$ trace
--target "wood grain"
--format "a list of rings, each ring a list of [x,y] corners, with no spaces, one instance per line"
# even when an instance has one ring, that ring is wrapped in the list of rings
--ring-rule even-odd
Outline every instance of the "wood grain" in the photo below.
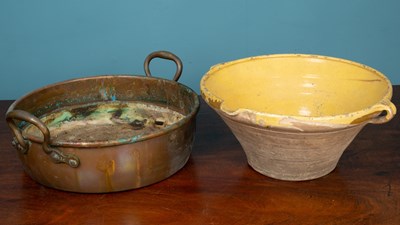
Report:
[[[400,224],[400,132],[399,115],[390,122],[382,125],[367,125],[347,149],[333,172],[326,176],[316,180],[300,182],[279,181],[259,174],[248,166],[243,150],[228,128],[216,114],[203,102],[198,117],[195,145],[190,159],[186,166],[172,177],[156,184],[136,190],[107,194],[80,194],[60,191],[44,187],[30,179],[25,173],[10,142],[12,137],[4,119],[4,115],[11,101],[0,101],[0,205],[0,224],[165,224],[389,224]],[[400,86],[395,86],[393,101],[400,109]]]

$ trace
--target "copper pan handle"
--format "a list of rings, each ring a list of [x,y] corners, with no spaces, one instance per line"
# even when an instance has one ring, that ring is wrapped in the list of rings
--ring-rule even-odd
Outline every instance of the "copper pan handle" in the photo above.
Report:
[[[172,53],[167,51],[157,51],[152,53],[147,56],[144,62],[144,68],[146,76],[152,77],[149,67],[150,61],[155,58],[161,58],[173,61],[174,62],[175,62],[177,69],[175,74],[173,78],[174,81],[178,81],[182,73],[183,67],[182,61],[181,61],[179,57],[178,57]]]
[[[14,135],[13,146],[23,154],[27,154],[31,144],[31,141],[23,137],[22,132],[14,121],[17,120],[24,121],[32,124],[38,128],[42,132],[43,136],[43,140],[42,147],[45,153],[49,155],[52,160],[56,163],[65,163],[74,168],[79,166],[80,162],[78,157],[72,154],[68,154],[64,153],[56,148],[50,147],[50,132],[46,125],[37,117],[25,111],[21,110],[12,110],[6,114],[6,120],[8,125],[12,131]]]

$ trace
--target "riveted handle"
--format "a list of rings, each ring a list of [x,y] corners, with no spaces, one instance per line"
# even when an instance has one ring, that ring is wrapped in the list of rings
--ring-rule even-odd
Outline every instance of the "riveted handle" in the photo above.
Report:
[[[370,119],[369,123],[376,124],[380,124],[385,123],[389,121],[393,118],[396,113],[396,108],[394,104],[389,100],[385,100],[378,104],[372,107],[371,111],[378,112],[376,113],[382,112],[386,112],[385,115],[378,115],[378,116],[371,119]]]
[[[50,146],[50,132],[46,125],[37,117],[25,111],[21,110],[14,110],[6,113],[6,120],[8,125],[12,131],[14,135],[13,146],[23,154],[27,154],[31,144],[30,140],[24,138],[21,131],[18,127],[14,120],[24,121],[32,124],[38,128],[42,132],[43,136],[43,140],[42,147],[45,153],[49,155],[52,160],[56,163],[65,163],[74,168],[79,166],[80,162],[78,157],[72,154],[68,154],[64,153],[58,149],[54,148]]]
[[[146,76],[152,77],[149,67],[150,61],[155,58],[161,58],[173,61],[174,62],[175,62],[177,69],[175,74],[173,78],[174,81],[178,81],[182,73],[183,67],[182,61],[181,61],[179,57],[178,57],[172,53],[167,51],[157,51],[152,53],[147,56],[144,62],[144,68]]]

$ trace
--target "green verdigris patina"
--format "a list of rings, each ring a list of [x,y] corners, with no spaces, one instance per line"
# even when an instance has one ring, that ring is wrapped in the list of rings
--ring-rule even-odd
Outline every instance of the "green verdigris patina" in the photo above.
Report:
[[[40,118],[50,130],[53,141],[64,142],[72,141],[89,142],[94,142],[112,140],[120,140],[122,143],[127,141],[134,142],[143,136],[164,129],[182,119],[183,115],[167,107],[143,102],[113,101],[108,101],[104,102],[99,102],[60,108]],[[41,132],[34,126],[29,126],[24,129],[24,132],[31,135],[40,136]]]

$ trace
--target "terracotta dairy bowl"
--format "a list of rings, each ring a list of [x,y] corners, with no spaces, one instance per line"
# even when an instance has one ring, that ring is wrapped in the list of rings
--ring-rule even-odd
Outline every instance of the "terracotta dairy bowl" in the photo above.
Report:
[[[367,66],[343,59],[313,55],[291,54],[280,54],[254,57],[242,59],[213,66],[202,78],[200,87],[203,98],[222,118],[230,128],[242,146],[246,154],[249,165],[261,174],[278,179],[287,180],[306,180],[318,178],[331,172],[336,166],[343,152],[363,127],[368,123],[377,124],[385,123],[392,119],[396,112],[394,104],[390,101],[392,96],[392,87],[390,81],[381,73]]]

